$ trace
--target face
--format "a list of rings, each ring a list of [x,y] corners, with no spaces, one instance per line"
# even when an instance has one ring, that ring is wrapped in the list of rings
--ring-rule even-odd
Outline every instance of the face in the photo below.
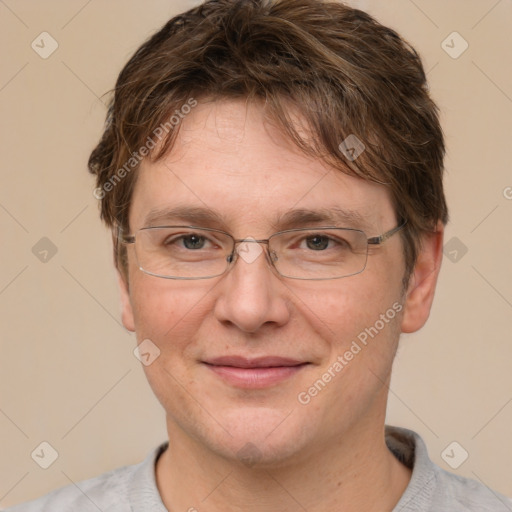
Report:
[[[178,433],[197,445],[229,459],[244,458],[248,449],[262,463],[273,464],[302,455],[364,430],[380,430],[384,420],[388,376],[409,305],[402,294],[402,279],[405,267],[400,236],[396,234],[382,245],[370,248],[366,269],[358,275],[326,281],[296,280],[278,276],[263,253],[252,261],[239,258],[226,274],[212,279],[185,281],[164,279],[145,274],[137,267],[133,245],[128,247],[128,288],[122,280],[123,322],[127,328],[136,332],[139,343],[149,338],[161,354],[144,369],[152,389],[166,410],[169,434]],[[149,212],[180,207],[194,207],[216,212],[217,221],[203,219],[201,226],[225,230],[238,239],[266,239],[279,230],[294,227],[320,227],[325,222],[282,226],[280,216],[300,208],[315,211],[338,208],[358,213],[362,221],[356,226],[340,221],[339,227],[362,227],[370,238],[396,227],[397,220],[386,188],[349,176],[303,154],[265,121],[260,106],[233,101],[219,101],[196,106],[183,122],[180,134],[171,152],[161,162],[142,164],[134,192],[129,220],[132,233],[146,225]],[[151,225],[197,225],[199,220],[172,216]]]

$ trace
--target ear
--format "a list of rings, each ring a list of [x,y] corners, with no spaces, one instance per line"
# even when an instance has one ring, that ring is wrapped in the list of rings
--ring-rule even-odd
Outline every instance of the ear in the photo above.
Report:
[[[410,279],[404,303],[404,313],[402,319],[401,329],[403,333],[411,333],[417,331],[425,324],[429,316],[434,296],[437,281],[442,261],[443,249],[444,225],[439,221],[435,232],[424,235],[422,239],[422,244],[418,254],[417,261]]]
[[[118,280],[120,291],[121,304],[122,316],[122,322],[125,328],[131,332],[135,332],[135,325],[133,311],[129,292],[129,288],[127,280],[128,278],[123,276],[121,272],[117,269]]]

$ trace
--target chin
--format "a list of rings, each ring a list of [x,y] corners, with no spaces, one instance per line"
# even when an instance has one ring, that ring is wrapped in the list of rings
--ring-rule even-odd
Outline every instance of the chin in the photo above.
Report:
[[[229,433],[222,431],[222,442],[217,444],[214,450],[219,452],[225,458],[238,461],[248,467],[261,469],[280,466],[290,462],[307,446],[308,430],[311,437],[315,437],[311,431],[298,421],[298,414],[289,410],[280,410],[261,407],[243,407],[229,411],[223,415],[223,424]]]

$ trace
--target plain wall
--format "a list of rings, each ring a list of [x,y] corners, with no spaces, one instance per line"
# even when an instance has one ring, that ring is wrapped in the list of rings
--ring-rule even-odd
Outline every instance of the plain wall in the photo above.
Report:
[[[106,110],[101,97],[113,86],[119,70],[139,45],[171,17],[195,3],[185,1],[63,0],[0,2],[0,36],[3,50],[0,77],[1,140],[2,148],[0,202],[0,334],[1,338],[0,405],[0,505],[6,506],[40,496],[52,489],[88,478],[122,465],[139,462],[166,437],[164,412],[148,386],[138,359],[134,358],[135,337],[121,326],[118,290],[112,260],[110,236],[99,220],[97,200],[93,197],[94,181],[85,168],[88,155],[101,134]],[[430,321],[418,334],[403,336],[395,365],[388,410],[388,423],[414,429],[426,439],[432,460],[449,470],[440,453],[455,440],[469,453],[469,458],[454,472],[474,478],[503,493],[512,495],[512,354],[511,331],[512,305],[512,175],[511,171],[512,99],[511,49],[512,3],[508,0],[402,0],[392,1],[352,1],[398,31],[419,50],[428,74],[432,95],[439,104],[447,143],[446,190],[452,219],[446,231],[447,247]],[[46,471],[36,464],[30,454],[44,441],[48,441],[60,456]],[[60,46],[47,60],[40,57],[30,45],[45,30]],[[441,43],[455,30],[470,44],[464,54],[452,59]],[[461,47],[462,39],[447,39],[452,53]],[[40,260],[49,249],[46,263]]]

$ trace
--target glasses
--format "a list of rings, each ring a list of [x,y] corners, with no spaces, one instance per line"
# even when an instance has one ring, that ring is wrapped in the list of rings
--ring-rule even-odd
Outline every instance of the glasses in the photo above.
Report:
[[[369,246],[382,244],[405,226],[406,222],[379,236],[368,238],[364,232],[357,229],[329,227],[292,229],[275,233],[269,239],[257,240],[252,238],[236,239],[226,232],[215,229],[192,226],[170,226],[146,227],[139,230],[133,235],[120,236],[119,240],[124,243],[134,245],[136,258],[140,270],[150,275],[162,278],[188,280],[213,278],[223,275],[240,257],[248,263],[255,261],[263,251],[260,244],[266,245],[266,259],[280,276],[293,279],[312,280],[323,280],[343,278],[360,273],[366,268]]]

